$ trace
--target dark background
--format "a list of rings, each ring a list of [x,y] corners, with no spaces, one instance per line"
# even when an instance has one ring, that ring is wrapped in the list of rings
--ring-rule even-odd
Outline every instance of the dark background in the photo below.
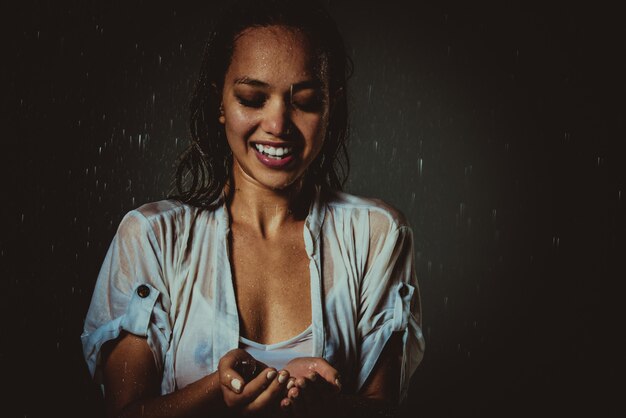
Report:
[[[329,1],[356,66],[351,85],[352,120],[350,192],[383,198],[405,212],[415,230],[417,267],[422,296],[426,356],[413,379],[406,414],[427,417],[563,416],[616,416],[623,382],[623,302],[617,286],[626,278],[624,142],[626,33],[618,11],[603,4],[504,2],[430,5],[391,1]],[[69,2],[24,1],[2,9],[3,22],[2,190],[0,250],[1,368],[4,383],[2,407],[11,416],[102,415],[98,389],[91,384],[82,356],[79,336],[100,264],[123,213],[145,202],[163,198],[169,189],[173,163],[186,144],[187,99],[195,79],[214,2]]]

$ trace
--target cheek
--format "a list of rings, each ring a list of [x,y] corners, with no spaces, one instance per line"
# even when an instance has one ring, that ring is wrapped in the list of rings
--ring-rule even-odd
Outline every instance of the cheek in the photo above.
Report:
[[[312,148],[316,149],[321,149],[325,138],[328,124],[328,119],[324,116],[318,116],[306,123],[307,129],[307,137],[311,138]]]
[[[226,131],[229,136],[234,135],[239,137],[243,137],[253,130],[256,123],[256,117],[248,112],[238,109],[232,109],[234,110],[227,111],[225,115],[225,127]]]

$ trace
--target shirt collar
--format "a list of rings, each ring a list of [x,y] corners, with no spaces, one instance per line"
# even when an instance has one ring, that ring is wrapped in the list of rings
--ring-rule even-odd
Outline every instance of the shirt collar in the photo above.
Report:
[[[323,193],[320,186],[316,184],[315,189],[315,194],[310,206],[308,215],[305,221],[305,226],[309,231],[314,241],[318,240],[320,235],[326,212],[326,206],[322,198]]]

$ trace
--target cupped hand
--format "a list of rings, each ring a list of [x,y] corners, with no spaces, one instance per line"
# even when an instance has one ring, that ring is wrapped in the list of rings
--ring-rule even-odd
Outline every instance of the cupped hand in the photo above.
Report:
[[[337,395],[341,389],[341,383],[338,371],[322,358],[304,357],[306,358],[297,358],[288,363],[284,368],[290,372],[291,377],[287,386],[288,392],[286,397],[282,399],[280,404],[283,411],[299,417],[309,417],[330,416],[334,415],[335,403]]]
[[[249,353],[241,349],[234,349],[225,354],[218,363],[218,371],[220,384],[225,405],[230,409],[235,410],[242,415],[252,415],[263,411],[270,412],[278,409],[279,402],[285,395],[290,374],[285,370],[278,372],[253,358]]]
[[[340,376],[337,370],[324,359],[319,357],[298,357],[287,363],[284,368],[288,371],[291,377],[297,379],[301,379],[305,378],[309,379],[315,375],[322,377],[325,381],[334,386],[335,390],[338,392],[341,388],[341,383]]]

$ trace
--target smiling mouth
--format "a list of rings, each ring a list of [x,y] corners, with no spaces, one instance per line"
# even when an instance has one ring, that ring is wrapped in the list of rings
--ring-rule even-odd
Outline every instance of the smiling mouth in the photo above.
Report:
[[[257,151],[267,157],[273,159],[280,160],[292,155],[294,150],[294,146],[287,146],[277,147],[266,145],[255,143],[257,144],[253,144]]]

